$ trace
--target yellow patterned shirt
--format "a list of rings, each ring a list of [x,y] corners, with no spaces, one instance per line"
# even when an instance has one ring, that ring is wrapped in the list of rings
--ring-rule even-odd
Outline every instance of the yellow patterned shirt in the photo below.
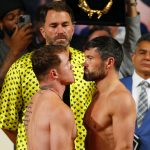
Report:
[[[25,130],[24,124],[23,122],[26,109],[31,98],[39,88],[39,85],[34,73],[33,74],[31,59],[31,54],[33,53],[29,53],[23,56],[12,65],[7,74],[5,79],[0,97],[0,128],[6,129],[14,131],[18,130],[17,138],[17,142],[16,149],[19,150],[27,150]],[[95,84],[92,82],[86,82],[83,78],[83,67],[84,57],[83,53],[72,48],[70,48],[70,52],[72,53],[72,58],[71,62],[73,66],[73,69],[75,77],[75,83],[71,84],[70,87],[70,101],[71,109],[73,110],[75,117],[78,133],[78,135],[75,142],[75,146],[76,150],[84,150],[84,142],[86,134],[86,131],[83,125],[83,120],[84,114],[87,108],[91,101],[93,93],[95,89]]]

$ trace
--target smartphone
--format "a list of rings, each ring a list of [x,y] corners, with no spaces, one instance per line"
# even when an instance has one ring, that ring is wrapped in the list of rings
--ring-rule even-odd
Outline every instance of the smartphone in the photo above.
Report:
[[[21,27],[25,25],[26,24],[31,23],[31,19],[30,15],[20,15],[19,19],[18,20],[18,26]]]

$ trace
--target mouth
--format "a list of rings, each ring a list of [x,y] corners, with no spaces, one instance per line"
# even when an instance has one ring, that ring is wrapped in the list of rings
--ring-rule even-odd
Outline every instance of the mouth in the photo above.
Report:
[[[58,44],[66,46],[68,42],[66,39],[57,39],[56,38],[55,43]]]
[[[150,63],[145,63],[141,64],[143,67],[145,67],[150,68]]]
[[[56,41],[66,41],[66,39],[56,39]]]
[[[84,68],[84,73],[87,74],[88,73],[88,69],[86,68]]]
[[[58,35],[55,40],[66,40],[67,39],[65,35]]]

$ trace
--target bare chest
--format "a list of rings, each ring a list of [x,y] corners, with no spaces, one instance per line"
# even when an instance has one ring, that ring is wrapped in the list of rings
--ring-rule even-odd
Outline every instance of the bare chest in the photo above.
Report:
[[[84,117],[84,123],[87,129],[92,130],[98,132],[99,132],[110,127],[112,125],[112,121],[111,116],[109,110],[109,106],[108,101],[106,96],[102,96],[104,97],[95,97],[90,105],[87,110]]]

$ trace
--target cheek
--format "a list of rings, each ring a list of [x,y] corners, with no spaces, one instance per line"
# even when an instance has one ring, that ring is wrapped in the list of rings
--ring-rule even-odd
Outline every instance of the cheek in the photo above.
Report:
[[[137,57],[133,59],[133,64],[139,64],[142,60],[144,58],[140,57]]]
[[[70,34],[72,36],[74,32],[74,31],[71,27],[69,28],[64,29],[66,30],[66,33]]]
[[[12,21],[6,21],[8,22],[4,22],[4,26],[8,28],[9,29],[13,29],[15,25],[16,24]]]

